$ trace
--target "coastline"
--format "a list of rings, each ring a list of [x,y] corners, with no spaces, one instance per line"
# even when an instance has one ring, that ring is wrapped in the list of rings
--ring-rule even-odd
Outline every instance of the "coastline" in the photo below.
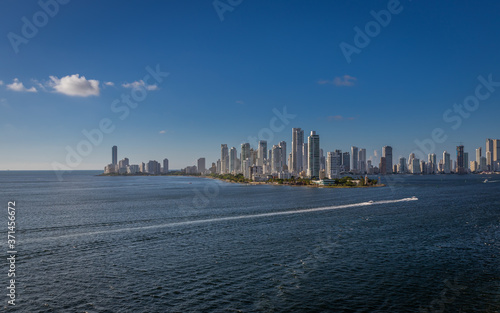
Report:
[[[161,176],[184,177],[188,177],[205,178],[222,181],[228,183],[238,184],[242,185],[251,186],[263,185],[278,186],[302,187],[317,188],[362,188],[383,187],[387,186],[384,184],[360,185],[355,185],[351,186],[347,185],[332,185],[306,184],[295,184],[272,182],[265,182],[243,181],[238,181],[216,177],[211,176],[193,175],[174,175],[162,174],[158,175],[152,174],[107,174],[102,173],[95,176],[107,176],[116,177],[123,176],[121,177],[144,176]]]

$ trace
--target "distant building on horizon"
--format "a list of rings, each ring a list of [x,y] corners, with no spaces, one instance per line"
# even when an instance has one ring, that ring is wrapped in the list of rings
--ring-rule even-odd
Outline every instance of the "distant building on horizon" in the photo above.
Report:
[[[393,164],[392,153],[393,153],[392,148],[391,146],[384,146],[382,149],[382,157],[385,157],[385,161],[386,163],[385,168],[386,166],[387,173],[392,173]]]
[[[166,157],[163,161],[163,173],[166,174],[168,173],[169,169],[169,161]]]
[[[303,163],[302,158],[303,154],[302,149],[304,142],[304,131],[300,128],[292,128],[292,140],[291,155],[290,172],[297,174],[301,172],[303,167],[302,166]]]
[[[320,166],[320,144],[319,135],[315,131],[311,131],[310,135],[308,138],[308,170],[307,175],[311,178],[319,178]]]
[[[206,159],[204,157],[197,159],[197,167],[198,173],[200,173],[202,174],[206,172]]]
[[[116,162],[118,162],[117,153],[117,147],[116,145],[112,147],[112,162],[111,164],[115,165],[119,164]]]

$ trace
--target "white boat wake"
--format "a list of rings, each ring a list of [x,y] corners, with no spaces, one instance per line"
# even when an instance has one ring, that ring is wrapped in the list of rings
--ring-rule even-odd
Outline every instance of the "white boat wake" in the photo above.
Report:
[[[68,234],[59,236],[28,239],[24,242],[32,242],[50,240],[84,236],[88,236],[109,233],[113,233],[135,231],[143,230],[164,228],[187,225],[191,225],[209,223],[247,219],[285,215],[300,214],[333,210],[358,207],[369,206],[383,204],[389,204],[402,202],[417,201],[419,198],[415,197],[392,200],[371,201],[351,204],[323,207],[314,208],[299,210],[291,210],[285,211],[264,213],[244,215],[233,216],[213,218],[169,223],[146,226],[133,227],[105,230],[92,232]]]

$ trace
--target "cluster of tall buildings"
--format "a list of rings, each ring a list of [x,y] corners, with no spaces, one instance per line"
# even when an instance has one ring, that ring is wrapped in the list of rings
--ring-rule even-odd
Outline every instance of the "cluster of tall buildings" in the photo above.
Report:
[[[474,173],[486,171],[500,171],[500,140],[486,139],[486,156],[481,156],[481,148],[476,149],[476,161],[469,161],[468,153],[464,152],[464,145],[457,146],[456,159],[452,161],[450,153],[444,151],[438,163],[436,154],[432,153],[427,155],[427,160],[421,160],[412,152],[408,158],[400,157],[396,164],[393,160],[393,148],[389,146],[383,146],[379,164],[372,164],[372,161],[367,159],[366,149],[353,146],[347,151],[336,150],[325,153],[320,147],[320,137],[315,131],[311,131],[309,136],[305,139],[304,132],[301,128],[292,128],[292,134],[291,151],[287,153],[287,143],[283,141],[269,149],[267,141],[263,140],[259,141],[256,149],[252,148],[249,143],[243,143],[239,154],[235,147],[228,148],[227,144],[221,144],[221,158],[213,163],[209,171],[213,173],[224,174],[243,174],[245,178],[256,180],[266,180],[270,178],[282,178],[301,177],[315,179],[336,178],[346,174],[446,174],[455,173],[459,174]]]
[[[305,177],[314,179],[333,178],[338,177],[344,173],[369,174],[378,173],[378,167],[372,165],[365,155],[367,150],[353,146],[350,151],[343,152],[339,150],[325,153],[320,147],[320,136],[315,131],[311,131],[308,137],[304,137],[304,131],[300,128],[292,128],[291,152],[287,152],[287,144],[284,140],[268,149],[267,141],[263,140],[259,141],[256,149],[251,148],[249,143],[242,143],[239,156],[236,147],[228,148],[227,144],[221,144],[221,157],[216,163],[212,163],[211,172],[221,174],[243,174],[245,178],[257,180],[266,180],[272,177],[278,178]],[[383,148],[383,162],[380,166],[385,174],[385,168],[392,169],[392,149],[389,145]]]
[[[119,161],[118,160],[118,150],[117,146],[112,146],[112,163],[105,166],[104,173],[107,174],[141,174],[139,173],[156,175],[168,173],[169,169],[169,162],[166,157],[161,164],[155,160],[151,160],[146,163],[143,162],[139,164],[129,164],[129,159],[125,158]]]
[[[239,151],[234,147],[229,148],[227,144],[221,144],[220,158],[207,169],[205,157],[199,158],[196,165],[185,167],[182,171],[187,174],[242,174],[245,178],[257,181],[266,181],[272,178],[278,178],[287,179],[293,176],[313,179],[338,178],[345,174],[363,175],[368,174],[446,174],[455,173],[459,174],[500,171],[500,140],[487,139],[485,155],[482,154],[482,147],[477,148],[475,160],[469,160],[469,154],[465,152],[463,144],[456,147],[456,159],[452,161],[450,153],[445,150],[438,162],[435,153],[428,154],[426,160],[419,159],[413,152],[408,158],[400,157],[397,163],[393,163],[393,148],[389,146],[383,146],[379,164],[373,164],[367,157],[366,149],[351,146],[349,151],[334,150],[325,154],[320,145],[320,136],[313,130],[306,139],[302,128],[293,128],[291,147],[284,140],[269,148],[266,140],[260,140],[257,147],[253,148],[249,143],[242,143]],[[117,146],[112,146],[112,163],[105,167],[105,174],[166,174],[169,170],[168,159],[164,159],[162,163],[153,160],[146,163],[130,165],[128,157],[118,161],[117,152]]]

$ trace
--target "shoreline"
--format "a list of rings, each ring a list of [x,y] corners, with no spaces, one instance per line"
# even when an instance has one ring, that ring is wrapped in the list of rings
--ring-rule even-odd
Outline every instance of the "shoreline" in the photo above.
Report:
[[[249,186],[265,185],[276,186],[304,187],[315,188],[330,188],[334,189],[341,188],[362,188],[383,187],[387,186],[384,184],[380,184],[359,186],[359,185],[352,186],[338,185],[331,185],[307,184],[287,184],[285,183],[281,184],[274,182],[259,182],[247,181],[243,182],[235,181],[229,179],[225,179],[216,177],[209,176],[179,175],[168,175],[162,174],[158,175],[152,174],[106,174],[102,173],[95,176],[114,176],[112,177],[121,176],[125,177],[140,176],[161,176],[184,177],[207,178],[224,182]]]

